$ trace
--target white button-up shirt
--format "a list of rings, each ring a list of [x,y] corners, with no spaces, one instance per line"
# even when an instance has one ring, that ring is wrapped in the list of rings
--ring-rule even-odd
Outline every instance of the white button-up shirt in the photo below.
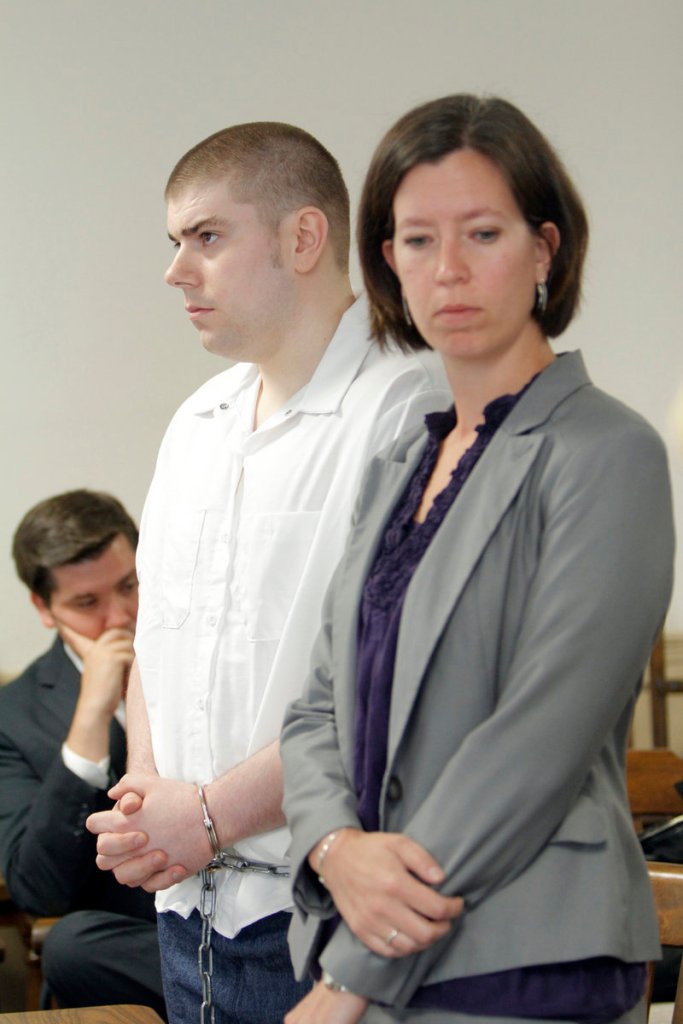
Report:
[[[431,353],[405,355],[394,350],[382,352],[368,337],[366,302],[359,300],[347,311],[309,383],[255,431],[252,426],[260,381],[256,366],[241,363],[207,382],[178,410],[164,438],[142,520],[138,560],[141,595],[135,646],[150,722],[155,760],[160,775],[205,784],[278,738],[285,706],[302,692],[326,588],[342,551],[361,474],[369,459],[404,429],[420,423],[426,412],[448,406],[452,400],[437,358]],[[253,921],[292,906],[288,879],[228,871],[217,873],[216,929],[228,938]],[[284,827],[240,842],[236,847],[246,858],[285,863],[290,833]],[[159,894],[157,906],[188,916],[199,903],[200,881],[195,877]]]

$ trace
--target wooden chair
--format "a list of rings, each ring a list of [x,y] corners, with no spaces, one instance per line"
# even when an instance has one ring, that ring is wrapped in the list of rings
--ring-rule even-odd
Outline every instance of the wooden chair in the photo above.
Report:
[[[8,893],[5,881],[2,875],[0,873],[0,904],[7,902],[9,899],[9,893]],[[6,954],[6,947],[1,938],[0,940],[0,964],[4,961]]]
[[[4,877],[0,873],[0,905],[1,909],[0,922],[17,930],[24,946],[27,966],[25,1003],[27,1010],[41,1010],[42,975],[41,962],[43,944],[50,929],[60,919],[56,917],[37,917],[19,910],[12,902]],[[0,963],[6,951],[0,942]]]
[[[669,741],[667,706],[667,695],[683,692],[683,679],[669,678],[670,667],[669,662],[680,661],[683,648],[683,637],[676,635],[665,635],[661,632],[651,653],[649,665],[649,678],[651,707],[653,746],[667,748]]]
[[[683,760],[670,750],[666,749],[640,750],[628,749],[627,754],[626,775],[629,800],[631,811],[637,831],[649,824],[683,814],[683,798],[675,788],[675,784],[683,781]]]
[[[683,865],[649,862],[648,871],[653,890],[660,932],[660,941],[663,946],[672,946],[683,947]],[[680,970],[671,1024],[683,1024],[683,980]],[[654,976],[654,965],[650,964],[648,968],[647,999],[647,1009],[649,1014]]]
[[[52,927],[61,918],[57,917],[36,917],[27,914],[23,914],[21,930],[26,952],[27,973],[26,982],[26,1010],[39,1010],[47,1008],[41,1003],[43,986],[42,967],[42,949],[46,937]]]

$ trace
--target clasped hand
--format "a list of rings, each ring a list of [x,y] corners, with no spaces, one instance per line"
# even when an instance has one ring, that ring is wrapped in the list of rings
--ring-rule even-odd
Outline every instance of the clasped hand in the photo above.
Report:
[[[398,958],[426,949],[449,932],[451,921],[462,914],[464,903],[461,898],[443,896],[432,887],[444,881],[444,872],[436,860],[418,843],[405,835],[392,833],[367,833],[351,828],[344,828],[328,849],[324,859],[324,878],[337,909],[352,932],[372,951],[386,958]],[[367,1009],[369,999],[351,992],[332,992],[319,981],[307,996],[286,1015],[284,1024],[358,1024]],[[317,870],[320,843],[309,856],[310,867]]]
[[[349,928],[370,950],[384,957],[397,958],[426,949],[449,932],[452,921],[462,913],[464,906],[462,898],[442,895],[433,888],[444,881],[444,870],[425,848],[406,835],[393,833],[366,833],[350,827],[342,830],[327,852],[324,863],[325,883],[340,914]],[[311,858],[311,866],[316,869],[316,849]]]
[[[190,783],[162,778],[156,775],[135,774],[124,776],[109,792],[110,797],[118,801],[114,808],[90,815],[86,822],[88,830],[97,835],[97,865],[102,870],[112,870],[119,883],[133,887],[140,886],[151,893],[167,888],[195,873],[211,859],[212,851],[203,826],[201,808],[195,787]]]

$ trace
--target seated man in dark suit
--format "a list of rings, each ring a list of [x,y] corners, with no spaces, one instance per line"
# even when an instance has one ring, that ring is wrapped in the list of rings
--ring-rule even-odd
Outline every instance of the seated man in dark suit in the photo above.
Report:
[[[125,772],[126,752],[122,700],[133,655],[133,639],[138,603],[135,557],[138,529],[122,505],[111,496],[79,489],[45,500],[27,513],[14,534],[13,553],[16,567],[44,624],[58,631],[53,646],[17,679],[0,689],[0,865],[13,901],[32,915],[65,915],[49,934],[43,952],[43,973],[50,991],[62,1006],[142,1003],[164,1012],[153,898],[142,890],[119,885],[111,872],[100,872],[95,865],[96,839],[83,825],[91,812],[111,807],[108,786]]]

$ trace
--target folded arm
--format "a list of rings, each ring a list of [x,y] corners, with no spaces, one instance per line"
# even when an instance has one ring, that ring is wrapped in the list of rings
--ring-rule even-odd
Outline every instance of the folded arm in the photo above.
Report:
[[[77,704],[66,737],[66,745],[75,757],[65,764],[60,747],[50,762],[44,762],[44,750],[56,741],[51,722],[48,729],[41,719],[42,707],[29,706],[30,699],[22,681],[4,693],[0,739],[0,862],[14,901],[25,910],[38,914],[63,914],[77,906],[93,880],[95,842],[84,827],[87,815],[112,805],[106,793],[107,772],[100,769],[99,762],[108,765],[112,724],[132,656],[132,638],[128,630],[107,630],[96,642],[88,639],[61,625],[59,631],[84,661]],[[59,671],[62,663],[51,654],[49,664]],[[80,777],[81,762],[92,769]],[[70,770],[74,762],[80,771]]]
[[[63,764],[60,751],[55,755],[45,776],[39,779],[17,749],[8,746],[0,736],[0,863],[14,902],[28,913],[62,915],[75,906],[93,874],[95,843],[84,827],[88,814],[109,804],[106,794],[76,776]]]

